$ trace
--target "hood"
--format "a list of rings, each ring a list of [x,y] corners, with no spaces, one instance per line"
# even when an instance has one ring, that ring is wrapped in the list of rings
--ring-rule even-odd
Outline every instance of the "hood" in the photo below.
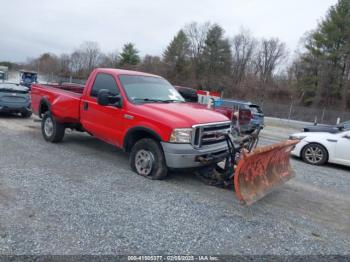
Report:
[[[227,117],[220,113],[208,109],[207,110],[205,106],[193,103],[146,103],[148,104],[136,105],[135,110],[139,111],[153,118],[154,119],[164,123],[168,123],[172,128],[187,128],[197,124],[202,124],[218,122],[230,121]]]
[[[304,139],[308,140],[310,138],[312,140],[313,140],[326,137],[332,137],[336,135],[328,132],[301,132],[299,133],[295,133],[289,136],[290,138],[297,139]]]
[[[29,89],[26,87],[18,84],[10,83],[0,83],[0,92],[16,92],[27,93]]]

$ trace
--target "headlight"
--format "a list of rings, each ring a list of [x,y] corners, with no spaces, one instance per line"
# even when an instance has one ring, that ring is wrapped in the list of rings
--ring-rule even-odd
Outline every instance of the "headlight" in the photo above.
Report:
[[[307,137],[305,136],[291,135],[289,137],[290,140],[302,140]]]
[[[190,128],[180,128],[178,129],[173,129],[172,134],[171,134],[169,142],[174,143],[190,143],[191,141],[192,133],[192,129]]]

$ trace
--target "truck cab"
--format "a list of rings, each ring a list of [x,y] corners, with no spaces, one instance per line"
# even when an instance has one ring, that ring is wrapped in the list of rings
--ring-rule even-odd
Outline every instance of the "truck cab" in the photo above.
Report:
[[[231,128],[231,122],[226,116],[197,104],[187,103],[171,84],[166,80],[158,76],[139,72],[115,69],[95,69],[90,75],[85,86],[55,85],[46,85],[34,84],[31,91],[33,111],[42,117],[42,132],[46,141],[53,142],[59,142],[63,139],[65,127],[87,132],[99,139],[123,149],[129,154],[131,168],[138,174],[151,179],[162,179],[167,175],[168,169],[197,168],[204,166],[210,163],[223,161],[227,154],[227,144],[225,139]]]
[[[37,82],[37,77],[38,73],[34,71],[22,70],[20,70],[20,84],[29,88],[30,89],[32,84]]]

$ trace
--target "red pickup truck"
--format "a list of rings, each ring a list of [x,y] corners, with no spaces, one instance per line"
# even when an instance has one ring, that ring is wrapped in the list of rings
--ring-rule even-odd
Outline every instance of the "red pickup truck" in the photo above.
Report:
[[[217,112],[205,108],[204,106],[186,102],[171,84],[159,76],[139,72],[115,69],[95,69],[90,75],[85,86],[69,84],[57,85],[32,84],[31,96],[33,112],[42,118],[41,128],[44,139],[50,142],[62,142],[66,128],[89,133],[99,139],[123,149],[129,153],[131,168],[140,175],[153,179],[163,179],[167,174],[168,169],[197,168],[209,163],[218,162],[225,158],[228,150],[225,138],[231,127],[231,122],[227,117]]]

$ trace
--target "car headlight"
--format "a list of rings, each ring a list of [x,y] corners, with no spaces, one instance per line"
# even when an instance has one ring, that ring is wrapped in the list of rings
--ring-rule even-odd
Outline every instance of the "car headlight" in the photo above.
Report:
[[[192,133],[192,129],[190,128],[179,128],[177,129],[173,129],[172,134],[171,134],[169,142],[174,143],[190,143],[191,141]]]
[[[305,136],[291,135],[289,137],[290,140],[302,140],[307,137]]]

